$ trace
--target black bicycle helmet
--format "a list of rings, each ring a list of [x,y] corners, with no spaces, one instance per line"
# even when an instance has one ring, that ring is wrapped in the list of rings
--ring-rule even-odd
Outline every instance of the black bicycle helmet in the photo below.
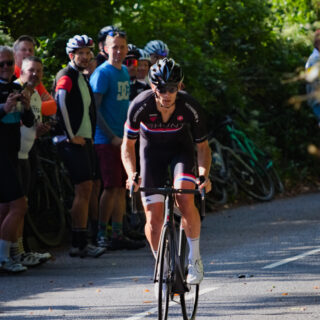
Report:
[[[184,76],[181,68],[179,64],[178,64],[172,59],[165,58],[160,60],[150,68],[149,72],[149,76],[150,82],[154,84],[157,87],[168,85],[168,84],[177,85],[181,82],[182,82]]]
[[[111,25],[107,26],[106,26],[101,29],[98,34],[98,42],[106,41],[105,40],[106,38],[110,32],[117,32],[120,30],[116,27]]]
[[[136,59],[138,60],[140,56],[138,48],[133,44],[128,44],[128,52],[126,56],[126,59],[132,58],[130,59]]]
[[[163,41],[159,40],[152,40],[147,43],[144,49],[145,51],[151,55],[151,54],[155,54],[163,57],[167,57],[169,54],[169,49],[167,45]]]
[[[95,48],[94,47],[94,43],[92,39],[86,35],[75,35],[75,36],[69,39],[66,46],[66,50],[67,54],[68,54],[75,51],[75,50],[87,47],[91,49]]]

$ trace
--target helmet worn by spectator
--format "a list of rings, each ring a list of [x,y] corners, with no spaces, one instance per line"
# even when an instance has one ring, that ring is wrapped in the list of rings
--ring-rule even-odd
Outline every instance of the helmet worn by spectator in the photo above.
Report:
[[[146,51],[143,49],[138,49],[139,53],[139,59],[137,59],[141,61],[144,60],[151,62],[149,61],[151,61],[150,56],[150,54]]]
[[[67,54],[74,52],[75,50],[87,47],[91,49],[95,48],[94,47],[94,43],[92,39],[86,35],[75,35],[75,36],[69,39],[66,46],[66,50]]]
[[[167,57],[169,54],[169,49],[168,47],[163,41],[159,40],[152,40],[147,43],[144,49],[145,51],[151,55],[151,54],[155,54],[163,57]]]
[[[179,64],[178,64],[172,59],[165,58],[161,60],[160,60],[150,68],[149,72],[149,76],[150,82],[156,86],[156,87],[160,87],[168,85],[177,85],[181,82],[182,82],[184,76],[183,75],[182,69]]]

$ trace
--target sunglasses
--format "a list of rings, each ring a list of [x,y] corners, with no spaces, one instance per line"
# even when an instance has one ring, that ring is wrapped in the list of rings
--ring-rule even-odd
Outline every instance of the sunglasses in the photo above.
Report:
[[[10,67],[13,66],[14,62],[13,60],[6,60],[8,61],[4,61],[0,62],[0,67],[2,68],[6,65]]]
[[[161,94],[163,94],[167,92],[172,93],[174,93],[178,91],[178,86],[174,86],[170,85],[169,86],[165,86],[157,87],[157,91]]]
[[[126,38],[126,33],[122,31],[111,31],[107,33],[107,36],[116,37],[114,36],[119,36],[123,38]]]
[[[132,66],[137,67],[138,65],[138,60],[136,59],[128,59],[124,60],[123,64],[127,66],[128,67]]]

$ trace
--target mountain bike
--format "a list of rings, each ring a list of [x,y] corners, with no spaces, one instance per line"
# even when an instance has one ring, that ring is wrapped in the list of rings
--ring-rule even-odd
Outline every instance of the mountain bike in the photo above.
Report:
[[[215,137],[209,137],[209,144],[213,152],[213,156],[216,152],[219,155],[220,163],[219,175],[214,168],[214,162],[210,171],[210,177],[214,185],[215,181],[219,181],[225,185],[226,189],[228,184],[233,189],[234,187],[234,182],[247,194],[253,198],[258,200],[267,201],[273,197],[274,193],[274,187],[271,178],[262,165],[254,160],[250,155],[241,151],[233,149],[220,143]],[[238,190],[234,189],[235,193]]]
[[[270,156],[265,152],[261,149],[257,147],[255,143],[250,139],[248,137],[244,132],[240,130],[235,128],[234,120],[229,116],[227,116],[221,125],[225,127],[228,133],[231,140],[231,146],[235,149],[241,150],[243,152],[247,153],[257,162],[261,163],[264,167],[270,176],[273,182],[276,191],[280,193],[284,192],[284,186],[275,167],[274,163]]]
[[[163,194],[165,197],[165,203],[164,222],[161,233],[158,252],[156,260],[153,279],[154,283],[158,283],[158,319],[163,320],[168,319],[169,303],[174,302],[180,304],[184,320],[190,320],[195,319],[198,305],[199,295],[199,284],[195,285],[190,285],[186,283],[188,267],[188,247],[185,233],[182,227],[181,217],[174,214],[174,194],[185,193],[199,195],[201,191],[190,189],[174,189],[171,185],[160,188],[140,188],[139,191],[152,192],[150,193]],[[201,194],[201,208],[200,212],[203,219],[205,212],[205,198],[204,191]],[[130,190],[131,197],[133,197],[133,190]]]

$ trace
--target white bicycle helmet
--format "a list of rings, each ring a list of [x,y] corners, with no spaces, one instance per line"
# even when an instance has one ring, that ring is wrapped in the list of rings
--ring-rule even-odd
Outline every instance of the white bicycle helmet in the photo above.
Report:
[[[94,43],[92,39],[86,35],[75,35],[75,36],[69,39],[66,46],[66,50],[67,54],[68,54],[75,51],[75,50],[87,47],[91,49],[95,48],[94,47]]]
[[[145,60],[151,62],[150,54],[143,49],[138,49],[139,53],[139,60]]]

